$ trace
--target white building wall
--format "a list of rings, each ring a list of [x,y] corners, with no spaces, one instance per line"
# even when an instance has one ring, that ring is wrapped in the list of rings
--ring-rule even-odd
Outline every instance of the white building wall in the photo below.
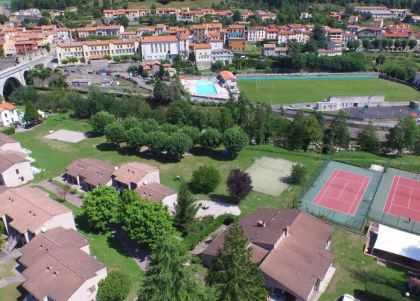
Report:
[[[162,60],[169,59],[174,56],[178,55],[180,51],[179,42],[169,41],[171,42],[142,43],[141,44],[141,51],[143,60]]]
[[[29,181],[33,180],[33,175],[30,162],[28,161],[26,162],[18,163],[14,165],[2,173],[1,174],[1,181],[0,185],[4,185],[7,187],[14,187],[25,184]]]
[[[146,181],[148,184],[153,183],[160,183],[160,181],[159,170],[155,170],[157,171],[151,172],[146,174],[141,181],[137,183],[137,186],[142,186]]]
[[[165,197],[162,201],[163,205],[168,207],[168,209],[170,212],[171,213],[175,212],[175,206],[177,202],[177,194],[176,194]]]
[[[66,229],[72,229],[76,230],[74,219],[72,212],[69,212],[59,215],[53,217],[37,230],[35,234],[39,234],[40,233],[42,228],[45,227],[47,231],[48,230],[53,229],[58,227],[62,227]]]
[[[13,123],[19,120],[18,118],[17,111],[15,110],[10,111],[8,110],[3,110],[0,114],[0,122],[6,127],[13,125]]]
[[[18,152],[23,153],[23,150],[19,142],[14,142],[16,143],[7,143],[1,146],[0,147],[0,151],[14,151]]]
[[[106,278],[107,276],[107,270],[108,269],[104,268],[102,270],[98,271],[96,276],[84,282],[80,288],[67,300],[70,301],[87,301],[96,300],[96,296],[98,291],[98,285],[100,281],[101,280]],[[91,288],[95,288],[91,290]]]

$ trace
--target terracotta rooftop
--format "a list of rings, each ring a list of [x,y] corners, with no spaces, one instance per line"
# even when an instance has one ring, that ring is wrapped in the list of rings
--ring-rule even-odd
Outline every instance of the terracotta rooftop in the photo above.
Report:
[[[164,185],[157,183],[149,183],[146,185],[142,185],[137,187],[136,190],[139,196],[143,199],[155,201],[161,201],[166,197],[173,195],[177,193],[176,190],[173,189]]]
[[[18,143],[18,142],[7,135],[3,133],[0,133],[0,146],[3,146],[4,144],[11,143]]]
[[[28,162],[28,161],[24,156],[22,153],[14,151],[0,151],[0,173],[2,173],[6,171],[10,168],[19,163]]]
[[[179,39],[175,36],[169,35],[165,36],[149,36],[143,37],[140,39],[142,43],[151,43],[168,42],[177,42],[178,40]]]
[[[0,194],[0,216],[7,215],[12,220],[10,224],[13,228],[21,233],[25,233],[27,231],[36,232],[48,221],[55,216],[70,212],[70,209],[49,198],[48,194],[38,189],[26,186],[17,188],[9,189]]]
[[[85,182],[93,186],[103,185],[111,181],[111,176],[115,169],[113,165],[101,160],[90,158],[81,158],[83,159],[78,159],[66,167],[65,173],[73,177],[83,177]]]
[[[138,183],[149,173],[154,172],[159,170],[155,167],[144,163],[136,162],[131,162],[122,165],[116,170],[114,171],[113,175],[114,179],[120,182],[128,185],[131,183]]]

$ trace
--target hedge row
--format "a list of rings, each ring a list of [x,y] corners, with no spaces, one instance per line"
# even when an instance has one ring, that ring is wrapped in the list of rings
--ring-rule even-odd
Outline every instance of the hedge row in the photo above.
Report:
[[[399,289],[383,284],[368,282],[365,285],[365,289],[366,297],[368,297],[368,300],[375,301],[392,301],[411,300],[411,298],[407,298],[403,296],[401,291]]]
[[[183,242],[185,246],[188,250],[192,250],[197,244],[208,236],[223,224],[228,225],[234,222],[238,221],[238,217],[230,214],[219,215],[217,218],[203,218],[200,222],[199,220],[200,226],[196,227],[196,231],[192,231],[185,237]]]

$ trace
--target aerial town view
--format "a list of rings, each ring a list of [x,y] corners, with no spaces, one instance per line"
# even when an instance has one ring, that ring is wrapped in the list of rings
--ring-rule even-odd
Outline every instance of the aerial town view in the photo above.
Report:
[[[0,301],[420,301],[420,0],[4,0],[0,0]]]

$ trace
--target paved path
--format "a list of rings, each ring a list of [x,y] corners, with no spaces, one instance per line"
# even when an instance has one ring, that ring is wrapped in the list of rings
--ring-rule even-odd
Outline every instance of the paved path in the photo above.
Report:
[[[39,184],[39,185],[52,193],[57,195],[60,196],[62,192],[62,189],[53,183],[48,181],[44,181],[40,183]],[[80,208],[83,204],[83,200],[79,198],[79,196],[75,194],[73,194],[67,193],[66,197],[66,201],[67,201]]]

